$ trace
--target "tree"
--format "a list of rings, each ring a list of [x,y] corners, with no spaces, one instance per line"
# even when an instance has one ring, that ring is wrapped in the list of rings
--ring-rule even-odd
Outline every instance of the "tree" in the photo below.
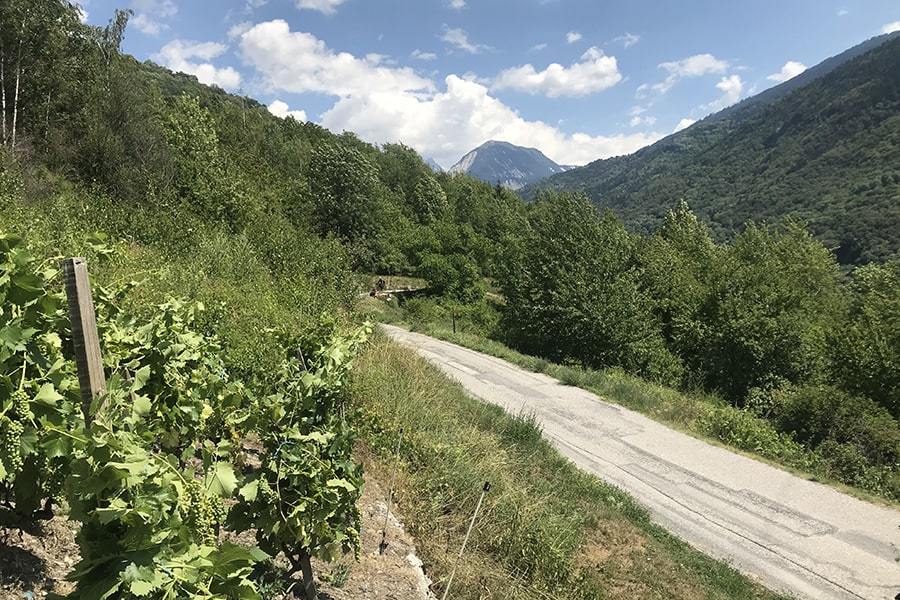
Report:
[[[60,80],[59,74],[69,54],[70,43],[80,37],[83,28],[79,23],[77,10],[73,4],[64,0],[5,0],[0,6],[0,113],[0,134],[4,145],[14,149],[20,141],[23,121],[34,125],[40,122],[39,115],[44,111],[47,122],[52,98]]]
[[[309,180],[312,197],[313,221],[320,235],[332,234],[347,242],[354,243],[363,242],[377,233],[378,189],[378,179],[376,167],[360,150],[342,140],[344,143],[323,143],[314,150],[306,167],[306,174]]]
[[[667,211],[663,224],[650,238],[644,238],[638,254],[642,269],[642,283],[653,300],[655,313],[660,321],[668,348],[688,365],[698,368],[702,362],[698,352],[707,328],[701,312],[713,293],[714,274],[718,271],[721,252],[712,239],[707,226],[691,212],[686,202],[681,200],[676,208]]]
[[[824,375],[826,337],[841,315],[841,299],[837,282],[838,268],[833,255],[800,224],[787,220],[779,229],[748,223],[746,230],[723,248],[721,260],[713,276],[712,289],[700,311],[702,326],[692,366],[700,371],[709,388],[719,390],[734,403],[742,404],[749,390],[754,387],[767,388],[814,381]]]
[[[616,216],[608,212],[602,215],[583,197],[563,194],[540,197],[529,216],[530,227],[519,246],[506,256],[499,279],[507,301],[504,319],[511,343],[526,351],[559,361],[570,361],[589,367],[621,366],[628,371],[671,382],[679,373],[678,361],[665,349],[658,321],[653,317],[651,297],[639,287],[640,273],[635,260],[635,243]]]
[[[889,411],[895,419],[900,419],[900,261],[895,260],[882,265],[869,265],[856,269],[853,273],[850,288],[849,318],[837,332],[832,341],[833,354],[831,367],[835,380],[849,392],[867,396]]]

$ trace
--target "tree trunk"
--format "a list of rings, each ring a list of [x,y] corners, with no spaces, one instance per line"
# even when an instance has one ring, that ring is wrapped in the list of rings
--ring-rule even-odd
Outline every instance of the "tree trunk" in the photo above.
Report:
[[[7,109],[6,94],[5,64],[6,60],[5,50],[1,37],[0,39],[0,108],[2,120],[2,132],[0,132],[0,144],[5,145],[7,140],[7,124],[6,113]]]

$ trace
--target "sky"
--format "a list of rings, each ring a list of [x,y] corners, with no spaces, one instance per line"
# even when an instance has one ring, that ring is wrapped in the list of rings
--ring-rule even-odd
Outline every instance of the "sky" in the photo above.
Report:
[[[471,150],[491,139],[539,149],[558,164],[582,165],[600,158],[629,154],[712,113],[769,88],[868,38],[900,29],[900,0],[339,0],[80,0],[84,22],[103,27],[119,8],[133,11],[122,47],[123,52],[197,77],[201,81],[258,100],[278,116],[317,123],[336,133],[350,131],[372,144],[403,143],[446,169]]]

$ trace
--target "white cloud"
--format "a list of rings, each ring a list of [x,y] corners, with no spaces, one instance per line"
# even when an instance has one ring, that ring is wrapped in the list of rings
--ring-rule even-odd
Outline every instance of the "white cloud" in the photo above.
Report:
[[[784,82],[798,75],[807,69],[805,65],[796,61],[787,61],[784,65],[779,73],[772,74],[767,77],[768,80],[779,82]]]
[[[849,14],[849,10],[845,9],[847,8],[843,8],[839,10],[837,14],[840,18]]]
[[[579,32],[569,31],[566,36],[567,43],[572,44],[582,39],[582,35]]]
[[[429,61],[435,60],[437,57],[436,53],[424,52],[418,49],[416,49],[411,53],[411,57],[418,60]]]
[[[245,10],[249,12],[261,7],[267,4],[268,0],[247,0],[245,6]]]
[[[290,31],[289,24],[281,19],[255,25],[241,36],[241,48],[244,59],[256,68],[269,89],[296,93],[315,92],[339,96],[362,95],[379,92],[392,92],[396,93],[413,92],[418,93],[434,91],[433,82],[418,76],[411,68],[394,68],[380,65],[381,57],[375,54],[362,59],[345,52],[337,53],[327,47],[325,43],[309,33]]]
[[[296,0],[296,5],[298,9],[305,9],[318,11],[327,14],[333,14],[338,6],[342,4],[345,0]]]
[[[723,109],[736,103],[741,97],[744,88],[744,84],[739,75],[732,75],[727,77],[723,77],[715,86],[723,92],[722,97],[711,103],[701,106],[702,109],[714,112]]]
[[[451,28],[444,26],[445,31],[441,39],[446,42],[457,48],[473,54],[477,54],[483,51],[491,49],[487,46],[473,43],[469,41],[467,33],[463,30],[458,28]]]
[[[694,124],[696,121],[692,119],[686,118],[682,118],[676,126],[673,131],[673,133],[680,131]]]
[[[633,116],[629,122],[629,126],[633,128],[644,125],[649,126],[653,126],[656,122],[656,117],[650,116],[645,117],[637,116]]]
[[[535,45],[530,49],[533,51],[541,51],[547,48],[549,44],[545,43],[540,43]]]
[[[457,11],[461,10],[467,6],[465,0],[449,0],[447,3],[448,7],[452,9]]]
[[[232,38],[237,38],[247,31],[252,28],[253,24],[248,21],[233,25],[228,31],[228,37],[234,39]]]
[[[333,131],[349,130],[374,143],[402,142],[415,148],[423,155],[432,157],[446,169],[465,153],[490,139],[504,140],[514,144],[540,148],[548,157],[562,164],[584,164],[595,159],[630,153],[663,137],[655,133],[640,133],[631,135],[593,136],[583,133],[568,135],[541,121],[525,121],[512,109],[490,95],[486,86],[451,74],[445,79],[446,91],[427,97],[383,91],[365,96],[361,95],[342,99],[323,115],[322,124]]]
[[[209,42],[202,43],[182,40],[173,40],[165,45],[158,54],[154,54],[151,58],[172,70],[182,72],[196,76],[201,83],[217,85],[225,89],[233,90],[239,88],[241,81],[240,74],[232,67],[217,68],[208,61],[226,52],[227,48],[224,44]],[[190,59],[199,59],[206,62],[195,62]]]
[[[624,48],[628,48],[633,46],[637,44],[640,40],[640,36],[629,33],[625,33],[625,34],[614,39],[614,41],[623,44]]]
[[[402,142],[431,157],[447,169],[465,153],[489,139],[499,139],[530,147],[537,147],[554,160],[563,164],[582,164],[600,158],[630,153],[661,138],[661,134],[641,132],[630,135],[594,136],[584,133],[567,134],[541,121],[526,121],[514,110],[491,95],[486,85],[472,78],[450,75],[444,81],[440,91],[431,79],[422,78],[409,68],[391,68],[345,53],[336,52],[309,33],[291,32],[285,21],[273,21],[256,25],[241,36],[241,49],[244,60],[255,67],[264,87],[273,92],[326,94],[339,97],[336,103],[321,116],[321,124],[334,132],[353,131],[370,143]],[[286,106],[273,102],[269,110],[288,110]],[[602,58],[599,52],[587,57]]]
[[[282,118],[291,117],[301,122],[307,121],[307,116],[304,110],[299,110],[291,111],[288,104],[280,100],[275,99],[267,108],[271,114]]]
[[[162,18],[168,18],[173,16],[178,13],[178,8],[173,0],[134,0],[132,4],[132,9],[137,13],[144,13],[151,16]]]
[[[665,94],[681,79],[687,77],[696,77],[711,74],[725,73],[729,66],[727,61],[717,59],[712,55],[707,53],[692,56],[682,60],[662,63],[657,66],[669,72],[669,76],[662,82],[651,85],[643,84],[637,90],[642,93],[648,88],[660,94]]]
[[[884,25],[882,31],[885,34],[894,33],[892,32],[900,31],[900,21],[897,21]]]
[[[579,62],[573,63],[569,69],[553,62],[544,70],[539,72],[530,64],[505,70],[498,75],[493,84],[492,89],[515,89],[534,94],[540,93],[549,97],[572,96],[583,96],[612,87],[622,80],[622,76],[618,69],[616,58],[604,55],[600,49],[592,47],[582,55]]]
[[[178,6],[171,0],[134,0],[132,3],[132,9],[136,15],[128,22],[133,26],[146,35],[155,36],[159,35],[162,31],[168,29],[168,25],[162,22],[165,19],[172,17],[178,13]]]
[[[76,9],[78,13],[80,22],[83,24],[87,23],[89,16],[88,12],[81,5],[76,5]]]

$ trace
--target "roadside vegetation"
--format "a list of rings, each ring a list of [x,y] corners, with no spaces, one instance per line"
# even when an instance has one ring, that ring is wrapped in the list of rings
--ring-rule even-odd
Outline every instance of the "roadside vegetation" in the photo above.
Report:
[[[778,428],[780,421],[774,422],[750,410],[733,406],[719,394],[698,390],[681,390],[660,384],[626,372],[622,368],[594,369],[555,363],[543,358],[524,354],[486,335],[485,323],[500,320],[497,313],[492,320],[484,317],[485,308],[470,310],[446,307],[432,299],[415,299],[400,304],[396,302],[365,301],[360,309],[379,322],[394,324],[503,359],[526,369],[548,375],[564,383],[590,391],[607,400],[639,412],[690,435],[729,447],[812,480],[829,484],[867,500],[896,506],[900,502],[895,488],[883,488],[882,481],[896,482],[898,465],[887,464],[873,467],[858,459],[850,463],[835,461],[828,453],[834,451],[834,439],[821,452],[800,442],[795,435]],[[853,442],[864,445],[885,444],[889,450],[893,439],[893,425],[887,418],[876,424],[873,439],[865,439],[867,425],[871,426],[871,418],[865,412],[850,414],[855,406],[850,398],[838,395],[823,411],[840,411],[833,419],[843,419],[850,429],[845,436],[855,431],[861,437]],[[869,479],[847,477],[846,472],[855,470],[868,475]],[[792,426],[804,425],[795,421]]]
[[[366,442],[390,465],[402,428],[403,432],[396,500],[439,594],[453,565],[484,481],[491,483],[460,567],[454,578],[452,597],[468,599],[587,598],[772,598],[777,597],[723,563],[703,555],[652,523],[647,512],[628,495],[579,470],[541,437],[541,432],[530,415],[508,415],[501,409],[474,399],[415,353],[378,334],[361,356],[351,384],[356,407],[362,412]]]

